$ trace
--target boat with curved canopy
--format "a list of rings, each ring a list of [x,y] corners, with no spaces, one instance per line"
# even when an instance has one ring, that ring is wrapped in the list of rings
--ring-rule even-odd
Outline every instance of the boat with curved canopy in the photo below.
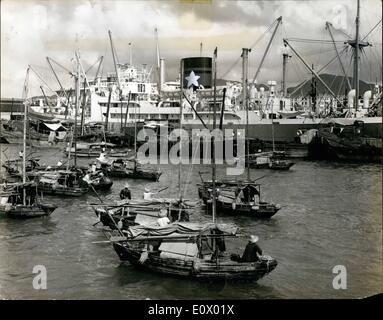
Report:
[[[119,158],[111,158],[106,162],[101,162],[101,167],[105,172],[108,176],[121,178],[140,179],[150,180],[154,181],[158,181],[162,173],[161,171],[153,169],[147,168],[142,168],[139,164],[135,159]]]
[[[42,201],[39,197],[36,184],[28,182],[26,183],[21,183],[5,184],[0,187],[0,213],[8,217],[22,219],[49,216],[57,207],[57,206]]]
[[[226,251],[225,238],[237,238],[237,227],[230,225],[210,223],[205,224],[189,223],[173,223],[165,227],[137,225],[129,228],[127,237],[119,236],[111,237],[111,242],[121,261],[128,261],[136,267],[154,272],[175,276],[211,280],[250,280],[255,281],[265,276],[276,268],[277,262],[274,258],[264,255],[260,256],[259,260],[254,262],[245,262],[238,258],[238,253],[231,254]]]
[[[253,182],[243,181],[228,181],[222,180],[215,183],[217,190],[216,202],[217,210],[222,213],[231,214],[241,214],[250,215],[256,218],[270,218],[274,215],[281,209],[281,205],[263,201],[261,199],[261,185]],[[200,197],[209,210],[211,210],[212,204],[212,181],[204,181],[198,188],[199,197]]]

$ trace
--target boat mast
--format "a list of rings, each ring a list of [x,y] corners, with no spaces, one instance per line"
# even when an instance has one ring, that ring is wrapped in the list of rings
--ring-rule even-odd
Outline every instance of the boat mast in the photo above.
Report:
[[[112,88],[110,85],[108,92],[109,93],[108,97],[107,110],[105,120],[104,131],[108,131],[108,125],[109,117],[110,107],[112,92]],[[106,140],[105,141],[106,143]]]
[[[246,112],[246,123],[245,138],[247,150],[247,157],[249,157],[250,150],[249,145],[249,138],[248,140],[249,132],[249,123],[248,96],[247,92],[248,88],[248,53],[252,50],[247,48],[243,48],[241,58],[242,56],[242,95],[243,107],[245,108]],[[247,180],[250,181],[250,171],[249,160],[248,158],[246,162],[247,170]]]
[[[135,116],[134,123],[134,168],[136,168],[137,154],[137,105],[135,102],[134,106],[135,106],[134,112]]]
[[[316,99],[317,96],[316,83],[313,72],[312,71],[311,86],[311,90],[310,94],[312,106],[311,107],[312,110],[315,114],[317,111],[317,107],[316,109],[317,104]],[[314,70],[314,64],[312,64],[312,70]]]
[[[76,51],[75,53],[77,65],[76,65],[75,86],[75,107],[74,128],[74,152],[75,150],[74,159],[74,166],[78,165],[77,164],[77,116],[79,103],[80,95],[80,70],[79,53]]]
[[[129,65],[132,66],[132,45],[130,41],[129,44]]]
[[[81,118],[81,135],[84,135],[84,131],[85,117],[85,111],[87,99],[86,98],[86,82],[84,78],[83,95],[82,107]]]
[[[214,133],[212,136],[212,194],[213,198],[212,203],[212,212],[213,222],[216,223],[216,183],[215,185],[216,179],[216,173],[215,152],[215,138]],[[216,128],[216,86],[217,68],[216,64],[217,56],[217,46],[214,51],[213,60],[213,66],[214,70],[213,79],[213,90],[214,94],[213,103],[213,133]]]
[[[108,32],[109,36],[112,54],[115,71],[116,72],[117,84],[119,92],[119,96],[121,112],[120,118],[121,116],[121,126],[120,131],[122,131],[123,127],[122,107],[122,93],[121,89],[120,78],[117,65],[117,59],[114,46],[113,44],[111,31],[109,30]]]
[[[272,145],[273,157],[274,155],[275,149],[275,145],[274,128],[274,115],[273,111],[274,101],[272,101],[271,104],[271,121],[272,137]]]
[[[356,22],[356,32],[355,41],[354,62],[354,79],[355,97],[354,101],[355,105],[355,113],[358,109],[359,95],[359,49],[360,51],[359,42],[359,22],[360,4],[360,0],[357,0],[357,14],[355,24]]]
[[[26,141],[27,121],[27,111],[28,107],[27,104],[28,88],[29,72],[29,66],[27,69],[26,76],[24,84],[23,92],[24,104],[24,111],[23,132],[23,177],[22,175],[24,185],[26,182]],[[25,188],[23,188],[23,205],[26,205],[26,197]]]
[[[126,110],[124,124],[125,135],[126,134],[127,122],[128,114],[129,110],[129,106],[131,97],[131,91],[129,91],[128,96],[128,100]]]
[[[181,133],[182,127],[183,107],[182,108],[183,96],[183,83],[184,73],[183,75],[184,69],[184,62],[185,61],[181,60],[180,69],[180,99],[179,104],[180,102],[179,109],[179,124],[180,142],[179,140],[180,149],[179,147],[180,159],[178,169],[178,177],[179,197],[180,201],[182,201],[181,179],[182,161],[182,131]]]
[[[158,34],[158,30],[159,29],[155,28],[156,50],[156,58],[157,76],[157,85],[158,95],[162,94],[161,93],[161,66],[159,46]],[[182,91],[182,88],[181,89]]]

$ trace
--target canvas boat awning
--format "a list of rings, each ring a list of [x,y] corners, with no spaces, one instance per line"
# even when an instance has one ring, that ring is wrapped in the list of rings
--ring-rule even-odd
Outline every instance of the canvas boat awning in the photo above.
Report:
[[[321,123],[326,124],[335,124],[343,126],[349,126],[354,125],[356,121],[358,121],[357,119],[353,118],[326,118],[322,120]]]
[[[293,118],[304,114],[306,112],[304,111],[278,111],[276,112],[284,118]]]
[[[205,224],[193,223],[173,223],[165,227],[154,226],[144,225],[140,225],[129,228],[130,231],[133,237],[137,237],[160,236],[165,238],[169,238],[176,237],[181,235],[186,236],[196,236],[203,233],[210,232],[210,230],[217,229],[227,234],[235,235],[237,231],[237,227],[233,225],[227,224],[220,224],[218,225],[210,223]]]
[[[49,123],[43,122],[43,125],[47,127],[49,130],[54,131],[67,131],[67,129],[60,123]]]

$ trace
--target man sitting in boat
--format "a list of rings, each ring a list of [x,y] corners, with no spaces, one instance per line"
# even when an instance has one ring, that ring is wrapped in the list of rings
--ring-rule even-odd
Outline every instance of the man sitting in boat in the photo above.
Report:
[[[239,200],[244,203],[253,202],[255,202],[255,197],[258,196],[259,196],[259,194],[258,190],[254,187],[250,185],[248,185],[242,188],[238,188],[235,193],[235,196],[236,200]]]
[[[154,193],[150,192],[150,189],[149,188],[145,188],[143,196],[144,200],[152,200],[152,197]]]
[[[83,178],[82,180],[88,184],[91,184],[90,174],[88,172]]]
[[[93,171],[93,173],[96,172],[97,167],[97,163],[95,162],[93,162],[90,169],[92,173]]]
[[[261,248],[257,245],[257,241],[259,240],[259,236],[250,235],[250,240],[246,247],[240,262],[254,262],[259,261],[259,256],[261,256],[262,252]]]
[[[122,200],[127,199],[131,200],[131,192],[129,188],[129,184],[127,182],[124,187],[120,192],[120,199]]]
[[[105,153],[104,149],[105,150],[104,148],[103,150],[100,154],[100,156],[96,159],[102,164],[107,163],[107,159]]]
[[[159,215],[158,214],[159,218],[157,219],[157,223],[160,227],[164,227],[167,226],[170,222],[169,218],[167,216],[167,210],[165,209],[161,209]]]

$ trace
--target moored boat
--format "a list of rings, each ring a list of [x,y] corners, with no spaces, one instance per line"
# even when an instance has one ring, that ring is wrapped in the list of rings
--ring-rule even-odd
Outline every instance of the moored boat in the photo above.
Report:
[[[53,195],[68,196],[81,196],[88,192],[89,188],[88,184],[82,180],[83,174],[78,171],[73,171],[59,170],[57,171],[39,171],[34,173],[34,178],[37,184],[37,189],[45,194]]]
[[[265,219],[270,218],[278,212],[282,207],[278,204],[271,203],[261,200],[261,185],[253,182],[243,181],[216,181],[217,195],[216,202],[217,210],[222,213],[240,215],[249,215],[255,218]],[[202,185],[199,185],[198,190],[199,196],[210,211],[212,207],[212,181],[204,181]]]
[[[158,181],[162,173],[161,171],[153,169],[144,168],[138,164],[136,160],[132,159],[122,158],[110,158],[108,162],[105,161],[101,162],[101,167],[105,172],[108,176],[121,178],[140,179],[155,181]]]
[[[41,217],[50,215],[57,207],[55,205],[41,201],[38,194],[37,189],[35,184],[28,182],[30,183],[18,183],[3,185],[0,192],[0,213],[8,217],[22,219]]]
[[[118,150],[113,149],[119,146],[111,143],[101,142],[98,143],[77,143],[77,147],[66,147],[64,153],[67,155],[71,154],[71,156],[84,157],[92,158],[93,157],[99,157],[100,153],[105,152],[109,155],[119,157],[125,157],[128,153],[128,149]]]
[[[128,261],[138,268],[173,276],[210,280],[250,280],[255,281],[263,277],[276,268],[277,262],[274,258],[264,255],[260,257],[258,261],[246,262],[234,258],[239,254],[230,254],[226,252],[225,238],[236,238],[237,228],[227,225],[218,225],[214,223],[201,224],[185,223],[174,223],[166,227],[151,227],[139,225],[129,228],[130,236],[125,238],[120,236],[110,238],[110,240],[121,261]]]

